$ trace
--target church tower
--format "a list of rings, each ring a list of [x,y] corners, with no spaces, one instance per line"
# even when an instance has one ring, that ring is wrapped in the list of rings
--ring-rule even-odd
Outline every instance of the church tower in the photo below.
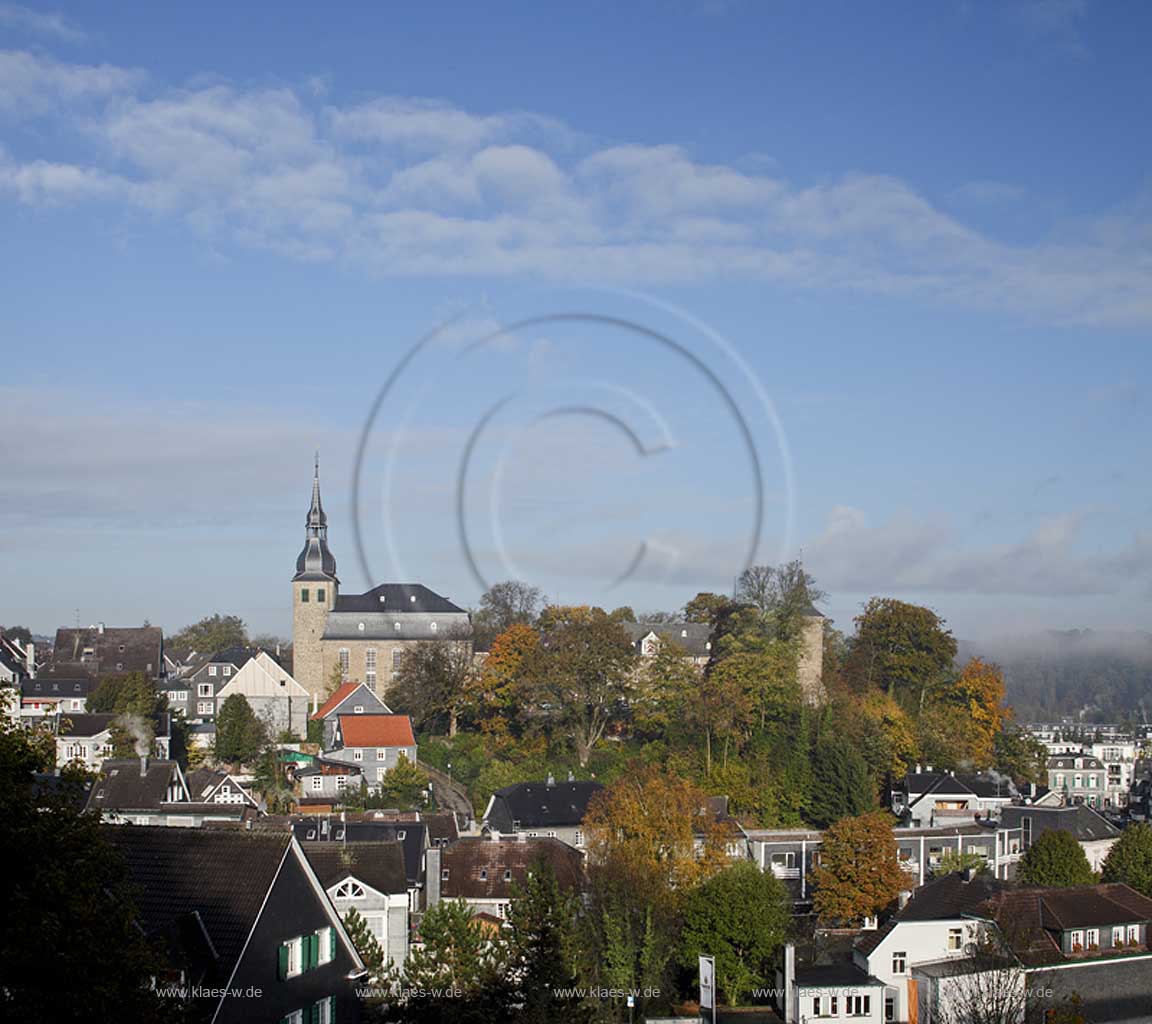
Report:
[[[315,464],[311,503],[306,520],[306,537],[304,546],[296,562],[296,572],[292,579],[293,603],[293,677],[313,694],[323,695],[327,684],[324,678],[321,641],[327,622],[328,614],[336,602],[339,581],[336,575],[336,562],[327,545],[327,520],[321,503],[317,455]]]

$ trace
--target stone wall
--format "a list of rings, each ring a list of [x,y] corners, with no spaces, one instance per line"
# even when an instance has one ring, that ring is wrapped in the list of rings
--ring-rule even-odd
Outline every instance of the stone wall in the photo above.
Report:
[[[824,618],[814,614],[804,618],[801,633],[801,649],[798,664],[798,680],[804,700],[810,705],[818,706],[824,703],[826,695],[822,680]]]

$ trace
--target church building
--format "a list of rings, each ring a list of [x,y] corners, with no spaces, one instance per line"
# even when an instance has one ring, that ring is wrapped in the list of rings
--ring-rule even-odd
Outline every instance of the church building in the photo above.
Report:
[[[326,517],[321,501],[317,462],[314,476],[311,505],[306,520],[306,538],[292,580],[293,616],[293,676],[308,691],[323,698],[339,667],[341,680],[359,680],[380,695],[389,688],[403,651],[420,642],[440,640],[471,643],[470,617],[466,611],[419,583],[384,583],[361,595],[340,595],[335,559],[328,546]]]

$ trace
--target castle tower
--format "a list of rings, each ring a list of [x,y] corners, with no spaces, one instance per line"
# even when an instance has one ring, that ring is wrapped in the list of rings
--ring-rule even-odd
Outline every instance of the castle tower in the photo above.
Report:
[[[292,579],[293,601],[293,677],[312,694],[323,694],[326,687],[323,671],[321,639],[325,629],[329,612],[335,604],[339,583],[336,573],[336,562],[327,545],[327,520],[321,503],[317,455],[315,465],[311,504],[306,520],[306,540],[296,564],[296,572]]]
[[[826,701],[826,692],[822,681],[824,617],[814,606],[810,605],[802,614],[800,633],[801,647],[798,664],[798,679],[802,696],[805,702],[812,706],[820,706]]]

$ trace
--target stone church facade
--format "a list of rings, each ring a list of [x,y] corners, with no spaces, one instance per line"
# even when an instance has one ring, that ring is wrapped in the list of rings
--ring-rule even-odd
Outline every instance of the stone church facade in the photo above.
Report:
[[[471,628],[468,612],[421,584],[382,584],[363,594],[340,595],[335,559],[328,546],[326,516],[322,506],[317,465],[314,475],[311,504],[306,520],[306,537],[292,580],[293,620],[293,677],[312,694],[324,698],[339,665],[341,679],[362,681],[380,696],[389,688],[403,652],[421,641],[444,640],[470,644]]]

